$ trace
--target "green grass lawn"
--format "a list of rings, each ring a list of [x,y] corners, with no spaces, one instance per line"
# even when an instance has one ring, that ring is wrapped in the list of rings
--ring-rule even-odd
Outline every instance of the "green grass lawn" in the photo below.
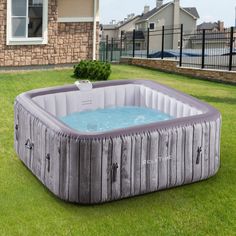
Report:
[[[215,177],[203,182],[151,194],[97,206],[83,206],[68,204],[54,197],[24,166],[15,154],[13,147],[13,105],[15,97],[22,92],[33,89],[74,83],[75,79],[72,76],[72,70],[25,72],[0,74],[0,235],[82,235],[205,235],[236,235],[236,86],[204,81],[140,68],[122,65],[112,66],[112,74],[111,79],[122,79],[139,78],[152,79],[182,91],[209,103],[221,111],[223,118],[223,124],[221,150],[221,169]]]

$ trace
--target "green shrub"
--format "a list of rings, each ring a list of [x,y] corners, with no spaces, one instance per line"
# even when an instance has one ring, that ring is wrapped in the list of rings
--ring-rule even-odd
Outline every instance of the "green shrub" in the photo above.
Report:
[[[108,80],[109,77],[111,73],[111,67],[109,63],[99,62],[101,61],[95,61],[83,60],[78,64],[74,66],[74,76],[80,79],[85,79],[101,81],[102,80]]]

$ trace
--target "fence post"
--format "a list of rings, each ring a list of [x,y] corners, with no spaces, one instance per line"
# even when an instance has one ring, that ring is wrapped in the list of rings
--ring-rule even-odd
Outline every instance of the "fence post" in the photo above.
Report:
[[[106,60],[106,42],[103,42],[103,52],[102,50],[103,54],[103,62],[107,61]]]
[[[133,59],[135,56],[135,34],[136,32],[134,28],[133,33]]]
[[[121,31],[120,45],[120,59],[122,57],[122,53],[123,43],[123,32]]]
[[[233,46],[234,38],[233,40],[234,36],[234,27],[231,27],[230,36],[230,47],[229,62],[229,71],[233,70],[232,69],[233,55]]]
[[[183,48],[183,24],[181,24],[181,29],[180,44],[180,57],[179,66],[181,67],[182,66],[182,62]]]
[[[112,37],[111,42],[111,63],[113,60],[113,51],[114,43],[114,39]]]
[[[202,42],[202,69],[204,69],[205,65],[205,40],[206,42],[205,38],[206,34],[206,30],[204,29],[203,28]]]
[[[162,29],[162,46],[161,59],[164,59],[164,47],[165,33],[165,27],[163,24]]]
[[[109,39],[107,34],[106,39],[106,62],[108,62],[108,48],[109,44],[108,46],[109,40],[108,42]]]
[[[147,34],[147,58],[149,58],[149,48],[150,34],[150,30],[148,27]]]

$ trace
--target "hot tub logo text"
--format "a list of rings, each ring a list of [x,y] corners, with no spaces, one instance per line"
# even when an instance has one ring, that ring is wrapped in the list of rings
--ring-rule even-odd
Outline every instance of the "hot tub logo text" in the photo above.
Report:
[[[164,157],[157,157],[156,159],[148,160],[143,160],[142,164],[145,165],[149,165],[158,164],[156,163],[167,161],[172,160],[172,157],[171,156],[168,156]]]

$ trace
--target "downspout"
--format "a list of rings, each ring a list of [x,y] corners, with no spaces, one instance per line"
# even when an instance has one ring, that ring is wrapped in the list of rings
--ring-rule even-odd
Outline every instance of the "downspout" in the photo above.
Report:
[[[180,0],[174,0],[173,5],[174,3],[174,8],[173,23],[173,27],[176,28],[176,27],[179,28],[180,22]],[[178,49],[178,46],[179,36],[180,35],[176,34],[175,30],[172,31],[174,31],[173,38],[173,49]]]
[[[93,29],[93,60],[96,60],[96,52],[97,36],[97,0],[94,0],[94,14]]]

